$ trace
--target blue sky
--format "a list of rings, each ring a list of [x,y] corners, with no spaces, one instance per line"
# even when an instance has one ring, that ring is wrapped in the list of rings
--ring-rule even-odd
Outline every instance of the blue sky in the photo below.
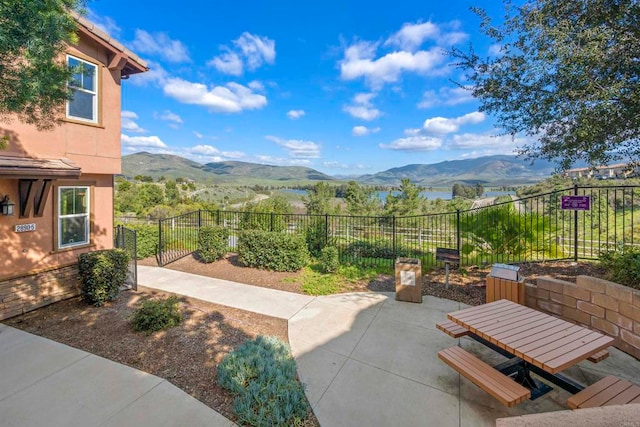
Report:
[[[175,154],[203,162],[234,160],[271,164],[308,166],[332,175],[366,174],[414,163],[429,163],[494,154],[511,154],[523,140],[499,135],[492,118],[478,111],[478,103],[450,80],[464,82],[464,77],[444,51],[454,45],[464,47],[472,42],[477,52],[491,56],[497,49],[479,31],[479,20],[469,9],[471,5],[484,7],[492,16],[502,16],[501,2],[484,0],[436,2],[405,0],[392,2],[327,0],[319,2],[290,1],[180,2],[160,0],[152,2],[127,2],[96,0],[89,2],[89,18],[148,62],[152,71],[122,82],[123,127],[122,132],[123,154],[144,151]]]

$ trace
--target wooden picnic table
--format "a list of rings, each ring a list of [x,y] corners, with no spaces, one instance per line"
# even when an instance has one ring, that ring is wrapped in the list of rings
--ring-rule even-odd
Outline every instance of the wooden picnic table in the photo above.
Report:
[[[505,299],[447,314],[449,319],[466,328],[472,333],[518,357],[552,374],[558,373],[568,368],[613,344],[613,338]]]
[[[529,370],[575,394],[585,388],[558,373],[605,349],[613,344],[613,338],[522,305],[506,300],[499,300],[494,302],[449,313],[447,318],[469,331],[469,336],[510,358],[511,362],[495,368],[507,374],[517,372],[516,381],[532,389],[534,393],[536,388],[540,388],[539,393],[532,394],[532,398],[538,397],[550,389],[533,380],[529,374]]]

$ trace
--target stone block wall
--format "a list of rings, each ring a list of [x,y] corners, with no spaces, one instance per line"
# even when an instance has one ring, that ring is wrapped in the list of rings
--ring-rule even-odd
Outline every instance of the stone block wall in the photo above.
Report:
[[[55,302],[80,295],[81,287],[77,264],[40,272],[31,275],[0,281],[0,320],[5,319],[28,312]]]
[[[578,276],[575,284],[570,282],[544,277],[538,278],[536,285],[526,284],[526,305],[530,307],[594,329],[616,338],[614,345],[618,348],[640,359],[640,291],[601,279],[587,276]]]

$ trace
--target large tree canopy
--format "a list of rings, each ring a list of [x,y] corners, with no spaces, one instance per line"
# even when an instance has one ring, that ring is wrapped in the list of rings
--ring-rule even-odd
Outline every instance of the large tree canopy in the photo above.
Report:
[[[640,3],[636,0],[532,0],[519,7],[505,1],[505,20],[496,26],[482,9],[473,9],[482,19],[481,29],[501,48],[497,56],[481,56],[471,48],[467,52],[455,48],[451,54],[458,59],[458,66],[467,71],[473,94],[481,103],[480,109],[497,117],[498,125],[511,135],[525,134],[535,141],[520,148],[521,154],[528,158],[544,158],[560,162],[561,168],[568,169],[576,160],[586,160],[591,166],[621,159],[640,160]]]
[[[16,116],[22,121],[36,126],[40,129],[49,129],[56,123],[70,94],[67,84],[72,75],[62,56],[66,44],[77,42],[77,24],[70,11],[78,11],[83,4],[84,0],[0,0],[0,120],[7,121]]]

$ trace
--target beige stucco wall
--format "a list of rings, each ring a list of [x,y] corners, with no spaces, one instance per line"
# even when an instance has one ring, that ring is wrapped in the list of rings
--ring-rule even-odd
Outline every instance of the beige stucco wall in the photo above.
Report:
[[[11,217],[0,216],[0,234],[2,241],[0,248],[0,281],[26,273],[39,271],[76,262],[78,254],[91,250],[111,248],[113,244],[113,208],[112,175],[103,175],[83,174],[79,181],[56,181],[51,190],[45,206],[44,215],[39,218],[20,218],[17,214]],[[91,212],[92,226],[91,233],[92,241],[90,245],[81,248],[57,250],[56,235],[57,222],[54,215],[56,208],[54,201],[58,185],[84,185],[91,185]],[[12,200],[17,200],[17,192],[18,184],[17,180],[0,180],[0,194],[9,194]],[[32,224],[36,224],[36,231],[17,233],[13,230],[16,224]]]
[[[33,126],[26,125],[16,120],[6,123],[0,122],[0,135],[6,134],[10,136],[9,147],[0,154],[11,156],[34,156],[48,158],[68,158],[82,168],[83,173],[98,174],[118,174],[121,170],[120,123],[121,101],[120,70],[107,70],[107,53],[103,47],[85,38],[81,38],[79,45],[70,47],[68,53],[98,65],[98,124],[92,124],[64,120],[51,131],[43,132],[39,131]]]

